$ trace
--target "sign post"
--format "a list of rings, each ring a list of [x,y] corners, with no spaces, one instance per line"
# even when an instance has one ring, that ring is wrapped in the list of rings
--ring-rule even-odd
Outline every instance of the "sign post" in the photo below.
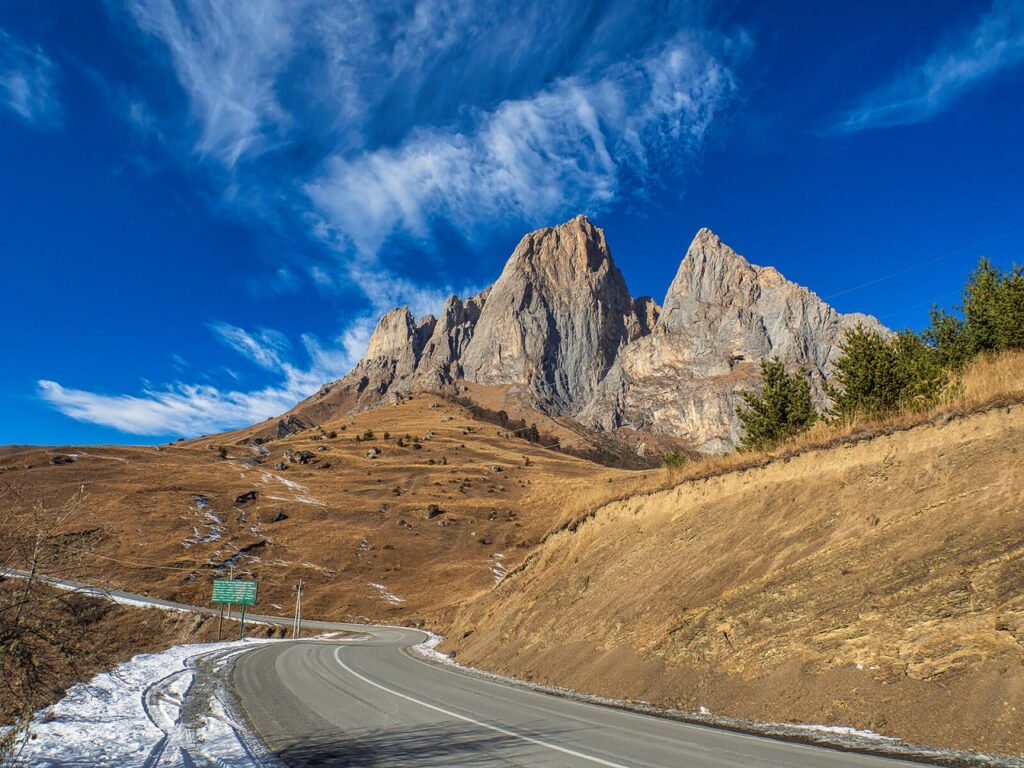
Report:
[[[244,638],[244,631],[245,609],[247,605],[256,605],[257,582],[253,580],[217,579],[213,581],[212,602],[216,604],[229,606],[234,604],[241,605],[241,618],[239,639]]]

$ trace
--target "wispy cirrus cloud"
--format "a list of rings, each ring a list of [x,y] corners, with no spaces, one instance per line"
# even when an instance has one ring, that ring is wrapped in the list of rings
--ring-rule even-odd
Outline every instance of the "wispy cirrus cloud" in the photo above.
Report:
[[[124,118],[224,186],[222,204],[250,210],[253,219],[291,217],[291,226],[321,248],[322,257],[270,266],[274,291],[297,290],[300,274],[326,296],[358,289],[365,300],[343,314],[345,332],[326,347],[307,335],[298,351],[279,333],[215,322],[209,328],[223,344],[277,379],[258,389],[175,382],[128,394],[105,394],[39,381],[40,396],[70,417],[145,435],[194,434],[243,425],[280,413],[354,365],[363,354],[379,312],[406,303],[418,315],[437,311],[454,287],[465,296],[479,286],[458,285],[442,270],[409,269],[393,252],[411,241],[428,251],[439,229],[468,240],[581,211],[597,212],[650,185],[680,182],[717,114],[732,101],[737,89],[733,68],[750,46],[742,34],[730,38],[703,28],[695,2],[668,0],[600,6],[581,0],[508,4],[497,0],[384,0],[374,5],[352,0],[258,0],[233,4],[204,0],[131,0],[125,13],[160,70],[169,68],[187,100],[182,108],[178,95],[142,101],[133,94]]]
[[[866,95],[856,107],[842,115],[830,128],[833,133],[849,134],[874,129],[916,124],[926,121],[944,112],[969,91],[1024,62],[1024,2],[1020,0],[995,0],[993,7],[971,28],[949,38],[935,49],[922,63],[897,77],[894,81]]]
[[[193,114],[200,126],[200,135],[194,147],[201,155],[211,155],[231,168],[244,153],[259,154],[289,119],[280,105],[275,90],[275,81],[286,66],[293,46],[293,32],[300,4],[265,0],[237,3],[223,3],[212,0],[190,0],[180,3],[169,0],[139,0],[128,5],[129,12],[141,29],[165,42],[177,77],[189,95]]]
[[[570,212],[606,207],[632,189],[622,181],[633,171],[633,182],[650,181],[648,157],[673,160],[657,171],[684,169],[715,115],[736,93],[731,67],[750,44],[741,34],[731,39],[703,28],[695,4],[678,0],[642,3],[643,8],[595,7],[583,0],[517,4],[468,0],[387,1],[371,6],[352,0],[266,0],[236,5],[206,0],[135,0],[128,9],[139,28],[163,43],[199,128],[195,151],[216,157],[231,171],[231,194],[244,201],[290,199],[295,217],[308,219],[310,235],[324,242],[344,264],[349,258],[375,259],[394,234],[429,240],[435,224],[467,233],[513,224],[536,223]]]
[[[226,345],[263,368],[272,369],[280,367],[291,347],[290,342],[284,334],[276,330],[262,328],[252,333],[240,327],[222,322],[209,324],[211,331]]]
[[[108,394],[66,387],[55,381],[38,380],[38,394],[57,410],[76,420],[110,427],[133,435],[196,435],[252,424],[284,412],[331,380],[339,378],[357,362],[365,350],[373,327],[368,318],[358,318],[327,347],[309,334],[301,339],[308,363],[303,367],[283,357],[287,348],[280,333],[265,329],[253,333],[221,322],[211,326],[215,334],[247,359],[278,375],[278,382],[253,390],[223,389],[212,385],[177,382],[162,386],[146,386],[137,394]]]
[[[620,197],[627,174],[644,181],[652,158],[680,164],[694,156],[715,114],[735,93],[733,74],[697,40],[685,35],[645,58],[613,65],[595,80],[569,76],[525,99],[503,101],[490,111],[479,111],[468,130],[423,128],[396,147],[384,147],[349,158],[336,153],[327,159],[323,173],[305,188],[318,212],[362,258],[372,258],[396,232],[427,239],[432,222],[440,219],[465,232],[498,218],[535,223],[570,211],[602,209]]]
[[[62,118],[62,109],[57,90],[58,68],[51,58],[38,46],[30,46],[18,40],[4,30],[0,30],[0,102],[24,121],[39,128],[50,129],[59,126]]]

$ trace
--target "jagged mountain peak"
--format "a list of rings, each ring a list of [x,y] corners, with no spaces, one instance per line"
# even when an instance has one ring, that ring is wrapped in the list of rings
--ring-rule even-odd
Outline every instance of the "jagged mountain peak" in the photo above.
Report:
[[[789,367],[807,370],[818,405],[824,405],[824,388],[844,330],[858,320],[885,331],[872,317],[840,314],[809,290],[786,280],[775,269],[752,264],[707,227],[696,232],[660,307],[651,297],[632,298],[601,230],[582,214],[556,226],[539,229],[522,237],[494,285],[471,298],[449,297],[439,315],[416,320],[406,306],[382,316],[363,360],[340,384],[353,408],[372,407],[398,391],[435,390],[464,381],[505,387],[505,391],[550,414],[571,417],[584,426],[608,430],[625,427],[684,438],[700,451],[726,451],[738,440],[737,402],[756,383],[758,359],[777,354]]]
[[[581,214],[562,224],[529,233],[520,241],[492,288],[461,362],[465,377],[484,384],[514,384],[536,393],[540,402],[553,405],[554,409],[573,413],[585,403],[623,345],[639,325],[630,292],[609,251],[603,231]]]
[[[526,234],[521,240],[506,263],[504,270],[496,285],[507,275],[521,272],[533,279],[545,279],[566,283],[583,278],[589,273],[608,271],[617,271],[606,242],[604,230],[592,224],[584,214],[579,215],[554,227],[545,227]]]

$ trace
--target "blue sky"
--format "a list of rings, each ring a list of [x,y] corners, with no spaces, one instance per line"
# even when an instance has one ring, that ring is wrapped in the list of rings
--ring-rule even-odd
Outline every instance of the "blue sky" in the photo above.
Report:
[[[922,327],[932,302],[952,305],[967,273],[983,253],[1005,267],[1024,255],[1024,0],[963,2],[495,3],[465,0],[359,3],[319,0],[151,0],[60,3],[11,0],[0,5],[0,236],[6,327],[0,388],[0,443],[156,442],[244,425],[281,412],[356,362],[379,313],[396,304],[436,311],[446,294],[472,292],[492,281],[523,232],[586,212],[601,226],[634,294],[662,297],[694,232],[706,225],[755,263],[771,264],[845,311],[871,311],[893,327]]]

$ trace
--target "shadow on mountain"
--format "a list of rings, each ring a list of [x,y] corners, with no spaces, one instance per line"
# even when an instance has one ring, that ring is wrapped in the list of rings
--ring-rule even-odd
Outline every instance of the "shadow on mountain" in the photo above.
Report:
[[[274,754],[290,768],[333,768],[375,766],[381,768],[399,768],[450,766],[536,765],[542,764],[569,765],[574,761],[571,756],[554,752],[518,737],[503,734],[467,724],[443,723],[345,732],[334,730],[312,735],[292,745],[277,745]],[[557,744],[559,734],[568,731],[546,725],[540,728],[517,729],[522,735]]]

